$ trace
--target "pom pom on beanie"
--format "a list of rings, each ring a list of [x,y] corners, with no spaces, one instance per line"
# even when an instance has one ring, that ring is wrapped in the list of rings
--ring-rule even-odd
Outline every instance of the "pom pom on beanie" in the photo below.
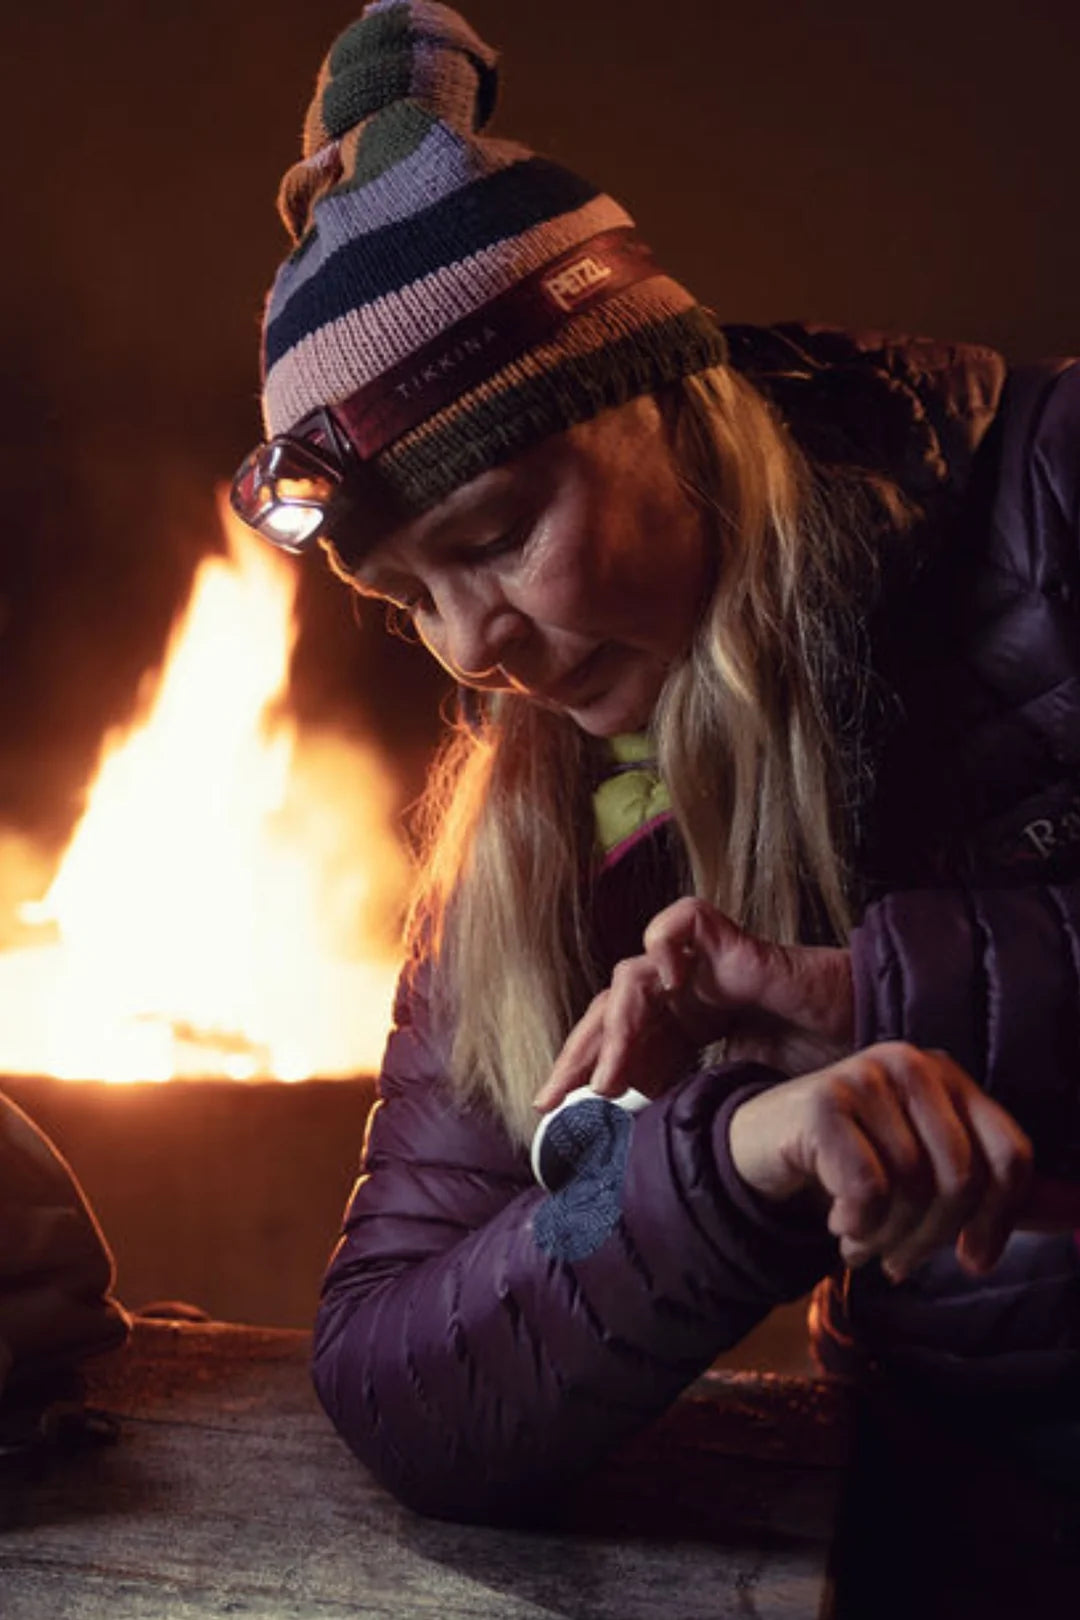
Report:
[[[398,102],[410,102],[467,136],[484,128],[493,113],[497,95],[496,55],[456,12],[434,0],[377,0],[337,39],[322,64],[303,128],[302,161],[286,172],[279,195],[279,211],[294,241],[300,241],[310,226],[313,204],[343,176],[347,158],[336,144],[353,134],[355,143],[363,123]]]

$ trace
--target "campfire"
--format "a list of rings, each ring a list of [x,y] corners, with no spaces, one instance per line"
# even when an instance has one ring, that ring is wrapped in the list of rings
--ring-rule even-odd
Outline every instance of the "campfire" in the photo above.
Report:
[[[160,668],[144,685],[135,722],[105,740],[84,813],[56,870],[22,837],[0,837],[0,1073],[121,1081],[200,1077],[295,1080],[357,1074],[377,1066],[389,1019],[409,866],[392,826],[394,782],[374,751],[336,733],[300,731],[288,710],[288,670],[295,633],[295,565],[245,535],[222,504],[229,553],[203,561]]]

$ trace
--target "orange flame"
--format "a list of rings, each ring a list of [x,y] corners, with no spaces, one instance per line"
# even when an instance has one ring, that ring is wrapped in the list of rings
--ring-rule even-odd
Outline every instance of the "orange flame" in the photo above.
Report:
[[[392,830],[392,784],[373,754],[335,734],[301,734],[283,711],[294,624],[295,566],[247,535],[225,512],[229,557],[203,561],[143,718],[124,735],[107,737],[85,814],[43,899],[18,907],[24,943],[0,954],[0,1072],[125,1080],[201,1075],[290,1079],[362,1072],[376,1067],[387,1028],[399,953],[395,931],[409,882],[406,857]],[[13,853],[26,874],[28,850],[8,839],[8,890]]]

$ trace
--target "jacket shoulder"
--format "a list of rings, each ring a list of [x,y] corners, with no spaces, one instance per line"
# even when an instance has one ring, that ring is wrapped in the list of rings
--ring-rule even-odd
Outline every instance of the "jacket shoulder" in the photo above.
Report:
[[[769,397],[805,452],[825,464],[851,464],[888,475],[916,499],[965,485],[972,459],[1000,404],[1008,368],[1003,356],[988,346],[797,323],[781,323],[770,327],[725,326],[731,363]]]

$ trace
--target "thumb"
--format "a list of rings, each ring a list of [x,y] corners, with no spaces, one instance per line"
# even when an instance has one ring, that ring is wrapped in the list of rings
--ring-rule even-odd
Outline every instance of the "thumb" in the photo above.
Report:
[[[711,983],[719,992],[722,959],[744,936],[736,923],[707,902],[693,897],[686,897],[667,907],[653,918],[644,932],[644,949],[664,988],[669,992],[689,988],[699,995],[707,993]]]

